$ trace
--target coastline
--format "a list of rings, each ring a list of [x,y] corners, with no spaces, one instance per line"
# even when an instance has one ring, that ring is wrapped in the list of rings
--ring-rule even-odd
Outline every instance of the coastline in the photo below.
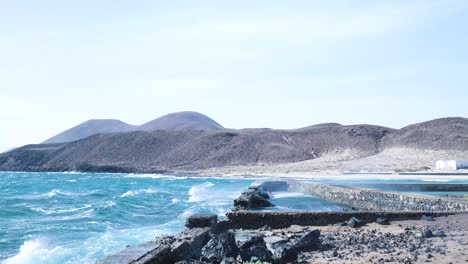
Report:
[[[468,180],[468,170],[463,170],[459,172],[439,172],[435,171],[427,172],[401,172],[397,173],[387,172],[343,172],[335,170],[299,171],[293,171],[281,172],[263,167],[262,170],[257,170],[255,166],[249,167],[230,167],[201,170],[172,170],[142,171],[134,171],[130,172],[124,171],[116,171],[112,172],[104,171],[39,171],[0,171],[4,173],[57,173],[70,174],[83,173],[110,174],[161,175],[178,177],[223,178],[239,178],[278,179],[291,179],[306,180],[310,179],[351,180],[371,180],[375,179],[384,180],[416,180],[439,181]]]

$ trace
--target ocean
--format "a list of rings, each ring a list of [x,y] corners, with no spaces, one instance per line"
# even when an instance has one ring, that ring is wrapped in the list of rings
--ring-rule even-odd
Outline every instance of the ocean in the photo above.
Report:
[[[165,175],[143,174],[100,174],[78,173],[18,173],[0,172],[0,263],[8,264],[17,263],[25,264],[58,263],[93,263],[109,254],[114,253],[130,245],[141,243],[165,234],[174,234],[182,230],[187,216],[199,213],[213,213],[223,217],[232,207],[232,200],[256,180],[252,178],[224,178],[178,177]],[[268,210],[342,210],[340,206],[313,197],[291,193],[274,193],[271,200],[278,206]]]

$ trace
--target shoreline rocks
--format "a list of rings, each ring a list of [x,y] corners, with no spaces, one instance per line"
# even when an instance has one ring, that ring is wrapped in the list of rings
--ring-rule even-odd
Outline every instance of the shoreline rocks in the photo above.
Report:
[[[251,188],[250,188],[246,191],[242,193],[239,197],[234,200],[234,209],[237,210],[246,210],[258,208],[273,207],[274,205],[269,201],[269,197],[268,193],[259,190],[258,188],[253,187]]]
[[[211,214],[213,215],[195,215],[189,216],[186,220],[185,226],[190,229],[197,228],[211,227],[215,225],[218,222],[217,215]]]

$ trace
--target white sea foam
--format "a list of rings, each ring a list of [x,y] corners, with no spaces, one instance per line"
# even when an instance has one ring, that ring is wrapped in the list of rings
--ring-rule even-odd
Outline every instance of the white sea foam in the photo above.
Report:
[[[40,207],[36,208],[35,207],[31,208],[32,210],[48,215],[54,214],[58,214],[69,213],[91,208],[92,206],[88,204],[81,207],[75,208],[58,209],[54,209],[46,210]]]
[[[106,201],[103,206],[103,208],[108,208],[112,207],[116,205],[116,203],[112,201]]]
[[[192,186],[189,191],[189,202],[199,202],[207,199],[211,197],[212,197],[213,193],[209,190],[214,184],[210,182],[206,182],[201,184]]]
[[[51,248],[48,248],[47,243],[43,241],[39,240],[28,240],[23,243],[19,250],[18,254],[4,261],[3,264],[24,264],[49,263],[64,263],[64,255],[66,254],[66,250],[59,246]]]
[[[62,192],[58,191],[60,190],[54,189],[53,190],[49,192],[42,195],[39,195],[43,198],[51,198],[56,196],[60,194],[62,194]]]
[[[124,176],[124,177],[129,178],[143,178],[160,179],[185,179],[188,177],[182,177],[170,175],[158,174],[129,174]]]
[[[136,196],[140,194],[148,194],[157,193],[158,191],[154,189],[150,188],[146,189],[134,190],[130,190],[119,196],[122,198],[127,197],[129,197]]]
[[[298,197],[310,197],[310,195],[302,194],[304,193],[288,192],[276,192],[271,194],[272,198],[276,198],[277,199],[281,198]]]
[[[66,182],[75,183],[78,181],[73,179],[71,180],[66,180]]]
[[[425,182],[449,182],[452,180],[440,179],[425,179],[421,181]]]

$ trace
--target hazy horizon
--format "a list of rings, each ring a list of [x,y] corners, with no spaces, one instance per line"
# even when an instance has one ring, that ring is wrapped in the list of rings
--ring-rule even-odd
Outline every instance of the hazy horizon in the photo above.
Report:
[[[468,80],[465,75],[468,64],[468,2],[455,0],[403,1],[328,1],[324,3],[313,3],[309,1],[239,1],[235,3],[220,1],[206,1],[202,3],[183,1],[164,2],[160,1],[119,2],[115,1],[82,1],[74,3],[59,1],[0,1],[0,117],[3,123],[0,133],[0,152],[31,143],[39,143],[88,119],[117,119],[137,125],[169,113],[188,110],[203,113],[228,128],[268,127],[273,128],[298,128],[320,123],[335,122],[347,125],[364,123],[400,128],[410,124],[443,117],[468,117]]]

